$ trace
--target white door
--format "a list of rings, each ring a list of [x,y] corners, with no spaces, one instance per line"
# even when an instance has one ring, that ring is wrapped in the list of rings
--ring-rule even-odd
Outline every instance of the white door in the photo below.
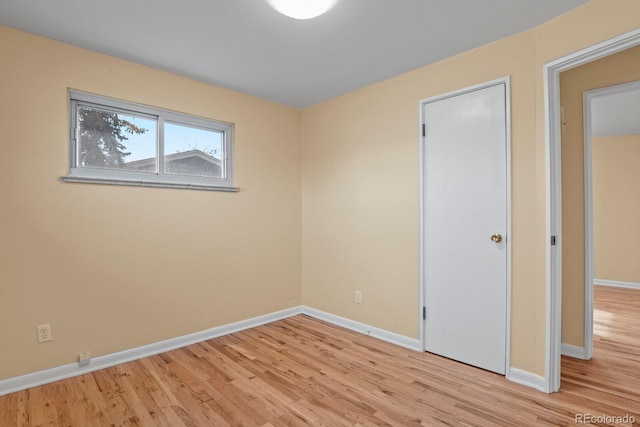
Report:
[[[507,129],[506,82],[423,103],[425,129],[424,148],[424,190],[424,268],[426,312],[425,341],[427,351],[501,374],[505,374],[507,303],[507,211]]]

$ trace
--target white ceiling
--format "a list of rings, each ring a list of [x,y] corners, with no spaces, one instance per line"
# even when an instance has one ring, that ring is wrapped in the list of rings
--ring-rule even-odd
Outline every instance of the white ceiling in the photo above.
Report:
[[[0,23],[79,46],[119,57],[295,107],[304,107],[420,67],[507,36],[529,29],[583,3],[588,0],[340,0],[327,14],[311,20],[298,21],[278,14],[263,0],[115,0],[103,1],[81,0],[0,0]]]
[[[640,134],[640,83],[634,88],[624,92],[595,97],[591,100],[592,133],[594,137]]]

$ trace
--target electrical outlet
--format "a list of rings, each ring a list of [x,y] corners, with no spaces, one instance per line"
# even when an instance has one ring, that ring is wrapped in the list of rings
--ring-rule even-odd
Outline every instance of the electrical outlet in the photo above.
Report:
[[[355,302],[359,304],[363,303],[362,302],[362,291],[358,290],[356,291],[355,292]]]
[[[38,339],[38,343],[42,343],[52,341],[52,335],[51,328],[50,324],[45,324],[41,325],[37,326]]]

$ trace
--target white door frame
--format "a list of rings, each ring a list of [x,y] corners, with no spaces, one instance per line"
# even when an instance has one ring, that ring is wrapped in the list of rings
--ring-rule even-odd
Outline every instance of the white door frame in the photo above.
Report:
[[[419,316],[420,348],[423,353],[426,349],[425,336],[425,321],[423,317],[423,311],[426,306],[426,288],[424,258],[426,241],[425,231],[426,225],[424,220],[425,214],[424,210],[425,190],[424,186],[425,170],[424,160],[426,139],[423,135],[424,117],[424,108],[426,103],[430,103],[501,84],[505,84],[506,138],[506,203],[507,207],[506,218],[506,235],[504,239],[506,252],[506,317],[506,359],[505,373],[509,376],[511,340],[511,242],[511,110],[510,77],[505,77],[425,99],[419,101],[419,176],[420,180],[419,187],[420,214],[419,265]]]
[[[560,88],[560,73],[573,68],[636,46],[640,45],[640,29],[638,29],[546,63],[543,68],[544,76],[546,153],[546,203],[547,207],[546,224],[547,251],[546,258],[546,350],[545,391],[549,393],[558,391],[560,387],[562,305],[562,208],[561,147]],[[551,245],[552,235],[556,240],[556,246]]]
[[[640,81],[614,85],[585,92],[583,96],[584,114],[584,184],[585,206],[585,295],[584,338],[584,353],[581,358],[588,360],[593,357],[593,298],[595,274],[595,250],[594,245],[593,200],[592,147],[592,116],[591,101],[596,98],[640,89]]]

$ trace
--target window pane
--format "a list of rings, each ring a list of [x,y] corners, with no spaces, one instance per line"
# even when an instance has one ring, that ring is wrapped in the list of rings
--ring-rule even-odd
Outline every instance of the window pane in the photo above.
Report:
[[[212,177],[223,177],[222,158],[222,150],[223,132],[202,129],[173,123],[165,122],[164,133],[164,169],[166,174],[175,174]]]
[[[99,168],[121,169],[155,173],[157,171],[156,160],[157,123],[155,119],[86,106],[78,106],[78,154],[77,165],[82,167]]]

